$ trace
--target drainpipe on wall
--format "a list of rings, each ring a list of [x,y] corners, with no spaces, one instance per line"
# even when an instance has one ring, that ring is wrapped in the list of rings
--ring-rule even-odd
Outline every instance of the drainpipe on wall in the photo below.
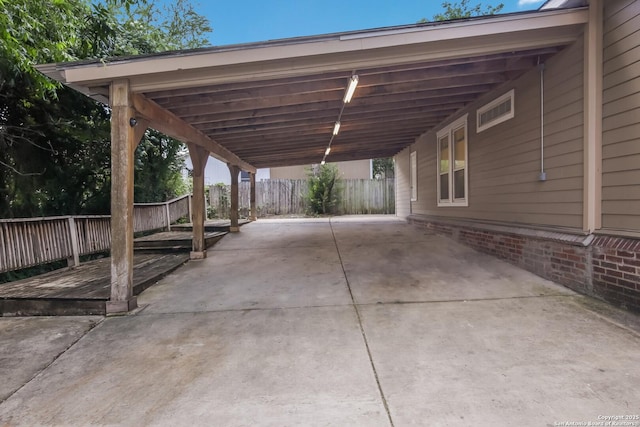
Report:
[[[545,113],[544,104],[544,74],[545,64],[539,62],[541,58],[538,58],[538,65],[540,72],[540,109],[541,107],[540,115],[541,113],[540,122],[540,147],[541,159],[540,168],[539,181],[543,182],[547,180],[547,178],[544,166],[544,111]]]

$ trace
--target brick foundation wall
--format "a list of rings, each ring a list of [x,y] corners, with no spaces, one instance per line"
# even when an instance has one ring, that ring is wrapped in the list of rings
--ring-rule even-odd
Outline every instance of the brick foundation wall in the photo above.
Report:
[[[618,305],[623,305],[635,311],[640,311],[640,240],[606,236],[599,236],[594,242],[592,247],[593,281],[594,292],[604,299]]]
[[[486,230],[481,227],[462,225],[412,216],[407,221],[419,227],[423,227],[456,240],[481,252],[489,254],[581,293],[599,298],[630,310],[640,312],[640,240],[620,237],[598,236],[586,246],[580,243],[559,241],[520,234],[516,232]]]

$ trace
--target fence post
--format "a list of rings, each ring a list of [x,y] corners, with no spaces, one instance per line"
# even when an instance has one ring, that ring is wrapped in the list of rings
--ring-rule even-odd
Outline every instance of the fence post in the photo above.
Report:
[[[204,220],[206,221],[208,218],[208,208],[209,204],[208,195],[208,191],[205,191],[204,196]]]
[[[171,221],[169,204],[167,201],[165,204],[165,208],[167,227],[167,231],[171,231]]]
[[[74,217],[69,217],[68,220],[69,227],[71,240],[72,252],[72,258],[68,258],[68,265],[71,267],[75,267],[79,266],[80,261],[79,260],[79,250],[77,229]]]

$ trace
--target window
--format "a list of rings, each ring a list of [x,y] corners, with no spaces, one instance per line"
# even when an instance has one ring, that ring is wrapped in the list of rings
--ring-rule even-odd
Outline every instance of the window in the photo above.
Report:
[[[410,177],[411,197],[411,201],[417,201],[417,172],[416,151],[410,153]]]
[[[477,132],[480,132],[514,117],[514,90],[512,90],[477,110]]]
[[[241,179],[239,180],[242,182],[249,182],[250,180],[249,172],[243,171],[241,171],[240,176]]]
[[[467,114],[437,133],[438,157],[438,172],[437,176],[438,196],[438,206],[468,206],[468,164],[467,160],[468,156],[467,139]]]

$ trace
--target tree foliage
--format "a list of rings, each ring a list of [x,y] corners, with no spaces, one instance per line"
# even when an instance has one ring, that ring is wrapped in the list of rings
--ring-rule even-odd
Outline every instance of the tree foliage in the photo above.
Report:
[[[440,21],[458,19],[468,18],[476,16],[492,15],[497,14],[503,9],[504,5],[503,3],[494,6],[490,5],[482,5],[482,3],[471,5],[471,0],[461,0],[458,2],[443,2],[441,5],[444,11],[433,16],[432,21]],[[426,18],[422,18],[419,22],[420,23],[430,22]]]
[[[372,163],[373,171],[372,170],[374,179],[379,179],[394,178],[395,174],[393,158],[387,157],[389,158],[383,158],[373,159]]]
[[[62,87],[41,74],[34,68],[34,64],[89,59],[108,61],[110,57],[151,53],[174,49],[202,47],[208,43],[206,36],[211,30],[207,19],[197,14],[189,0],[178,0],[162,8],[150,0],[104,0],[100,2],[85,0],[0,0],[0,217],[87,213],[108,213],[110,193],[110,113],[109,109],[66,87]],[[157,201],[174,196],[185,187],[180,179],[184,156],[184,146],[177,141],[149,130],[136,151],[136,196],[142,201]]]
[[[310,213],[323,215],[333,213],[339,199],[340,183],[339,170],[335,164],[325,164],[312,169],[308,174],[308,200]]]

